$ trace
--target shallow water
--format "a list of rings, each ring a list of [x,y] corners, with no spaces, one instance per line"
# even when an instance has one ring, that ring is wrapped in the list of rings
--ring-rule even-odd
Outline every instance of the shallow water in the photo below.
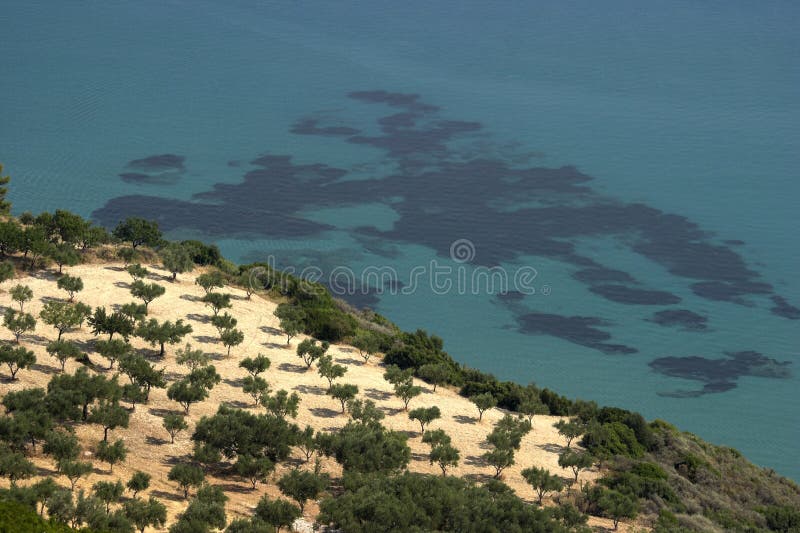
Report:
[[[12,175],[15,212],[69,207],[109,225],[129,213],[155,217],[175,236],[197,236],[217,242],[228,256],[239,261],[274,258],[280,266],[319,267],[328,276],[344,265],[361,278],[368,266],[394,268],[365,280],[374,290],[345,295],[352,301],[377,308],[406,329],[424,327],[442,336],[455,358],[512,380],[533,381],[568,394],[635,409],[744,451],[752,460],[799,480],[800,465],[790,453],[800,434],[797,410],[800,285],[796,279],[800,146],[798,6],[786,3],[667,3],[644,11],[637,2],[536,6],[520,2],[488,7],[483,3],[359,2],[274,4],[258,2],[11,2],[0,13],[5,35],[0,62],[4,88],[0,157]],[[535,269],[535,277],[515,286],[536,293],[496,295],[485,286],[459,291],[458,283],[489,267],[503,267],[514,290],[513,275]],[[451,268],[451,289],[435,286],[428,275],[433,268]]]

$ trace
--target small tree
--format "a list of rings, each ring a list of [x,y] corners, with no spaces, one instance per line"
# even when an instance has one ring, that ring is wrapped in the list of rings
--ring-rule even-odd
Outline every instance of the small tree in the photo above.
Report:
[[[433,446],[430,453],[430,464],[436,463],[442,471],[443,476],[447,476],[447,469],[451,467],[457,467],[460,459],[460,452],[448,442]]]
[[[345,366],[334,363],[331,355],[324,355],[317,360],[317,367],[319,375],[327,380],[329,384],[329,391],[332,386],[334,380],[344,376],[347,371]]]
[[[80,257],[72,244],[66,243],[62,243],[55,246],[50,249],[49,257],[59,266],[58,272],[60,276],[64,266],[72,266],[77,265],[80,261]]]
[[[8,478],[12,487],[16,487],[16,480],[26,479],[33,476],[36,472],[35,467],[23,454],[6,450],[0,452],[0,477],[4,477]]]
[[[0,263],[0,284],[4,283],[4,282],[14,278],[16,274],[14,266],[10,261],[4,261]]]
[[[200,349],[194,350],[191,344],[187,343],[185,347],[176,351],[176,361],[177,363],[188,367],[191,372],[198,368],[208,365],[211,360],[211,356]]]
[[[194,263],[188,250],[182,244],[173,242],[166,245],[160,252],[162,263],[165,269],[172,273],[173,282],[179,273],[191,272],[194,267]]]
[[[202,469],[198,466],[185,463],[178,463],[172,467],[168,474],[168,479],[177,483],[183,492],[184,498],[188,499],[190,487],[200,487],[205,479],[205,475]]]
[[[69,296],[69,302],[72,302],[76,293],[82,291],[84,287],[83,280],[79,277],[75,277],[68,275],[64,275],[58,279],[57,284],[58,288],[66,291]]]
[[[240,330],[234,328],[224,330],[220,336],[220,339],[222,343],[227,349],[226,357],[230,357],[230,352],[232,347],[241,344],[244,340],[244,333]]]
[[[165,356],[165,344],[178,344],[186,334],[192,333],[193,329],[190,324],[185,324],[181,318],[173,322],[167,321],[160,323],[155,319],[150,319],[149,321],[140,323],[136,330],[136,334],[152,346],[160,345],[159,357]]]
[[[118,479],[116,482],[104,481],[99,481],[94,484],[92,488],[95,495],[98,498],[105,504],[106,513],[110,513],[110,505],[119,501],[123,494],[124,486]]]
[[[144,220],[146,219],[131,217],[119,223],[113,231],[113,236],[122,241],[129,242],[134,250],[140,245],[155,246],[160,242],[162,235],[157,222]]]
[[[521,471],[522,476],[533,488],[536,492],[538,497],[538,504],[541,505],[544,497],[548,492],[560,492],[563,487],[562,481],[559,477],[552,475],[546,468],[530,467]]]
[[[110,445],[107,441],[100,441],[97,447],[96,454],[98,459],[109,464],[109,472],[113,474],[113,468],[114,464],[124,461],[127,455],[128,451],[122,439],[119,439]]]
[[[300,507],[301,513],[304,509],[304,505],[308,499],[314,499],[328,487],[328,477],[324,475],[320,475],[310,472],[294,469],[282,477],[278,482],[278,486],[283,494],[295,500]]]
[[[591,467],[594,462],[594,458],[587,452],[577,452],[571,449],[567,449],[559,455],[558,462],[559,466],[563,468],[570,468],[574,475],[574,483],[577,483],[580,471]]]
[[[129,424],[129,420],[130,416],[128,411],[119,405],[117,401],[106,401],[101,402],[94,406],[89,417],[89,422],[96,423],[103,427],[104,432],[103,437],[103,442],[107,442],[108,438],[108,432],[119,427],[127,428]]]
[[[255,406],[259,405],[264,397],[268,396],[270,388],[268,383],[262,378],[258,376],[247,376],[242,381],[242,388],[243,392],[251,396],[253,399]]]
[[[174,443],[175,437],[178,433],[187,429],[188,425],[183,415],[171,413],[165,415],[163,419],[163,426],[169,434],[171,439],[170,443]]]
[[[143,266],[139,263],[129,265],[125,268],[128,273],[132,277],[134,281],[144,280],[149,273],[148,269]]]
[[[413,379],[410,378],[405,381],[399,383],[394,386],[395,394],[404,402],[404,410],[408,412],[408,407],[411,400],[422,393],[422,388],[413,384]]]
[[[573,420],[568,421],[560,420],[553,425],[565,439],[567,448],[569,448],[573,440],[584,433],[585,429],[585,426]]]
[[[78,326],[85,319],[84,310],[77,305],[65,302],[53,301],[47,301],[39,315],[44,323],[53,327],[58,333],[57,340],[61,340],[63,334]]]
[[[297,352],[298,357],[300,357],[309,369],[315,361],[323,356],[329,347],[329,343],[323,342],[318,345],[316,340],[312,339],[305,339],[298,345]]]
[[[603,514],[609,517],[613,520],[614,530],[617,530],[619,522],[623,518],[635,518],[638,513],[638,501],[633,497],[619,492],[615,490],[604,490],[597,503]]]
[[[105,307],[97,307],[94,312],[88,319],[89,324],[92,328],[92,333],[96,335],[108,333],[108,340],[112,339],[114,334],[118,334],[127,340],[133,332],[135,328],[134,322],[131,318],[120,312],[115,312],[111,314],[107,313]]]
[[[169,399],[176,401],[183,406],[186,414],[188,415],[191,404],[201,401],[207,398],[210,391],[221,379],[214,366],[209,365],[201,368],[197,368],[184,378],[173,383],[167,390],[167,395]]]
[[[56,463],[58,472],[61,472],[61,466],[67,462],[76,460],[80,453],[80,445],[77,438],[74,433],[64,431],[52,430],[46,436],[43,451],[52,457]]]
[[[435,392],[438,385],[443,385],[449,381],[451,374],[451,370],[446,364],[440,363],[433,363],[421,366],[417,372],[418,377],[433,385],[433,391]]]
[[[139,492],[149,489],[151,479],[151,475],[141,471],[135,471],[125,486],[133,493],[133,497],[136,498]]]
[[[216,315],[211,318],[211,323],[217,330],[220,337],[225,330],[234,328],[237,324],[237,320],[232,316],[226,312],[220,315]]]
[[[224,281],[220,272],[214,269],[213,271],[199,275],[194,282],[200,286],[204,291],[207,294],[216,288],[224,288]]]
[[[365,425],[370,425],[379,424],[380,422],[385,416],[384,412],[376,407],[375,403],[371,400],[351,399],[353,400],[348,401],[347,406],[350,416],[353,421],[359,422]]]
[[[270,368],[271,362],[269,358],[260,353],[254,358],[246,358],[239,362],[239,367],[245,369],[252,377],[256,377]]]
[[[306,464],[317,449],[317,441],[313,427],[307,425],[305,429],[298,434],[297,445],[305,457]]]
[[[81,359],[85,357],[85,355],[75,343],[68,341],[53,341],[47,344],[46,350],[50,355],[54,357],[59,361],[62,374],[65,370],[65,366],[68,359]]]
[[[111,340],[99,340],[95,341],[95,349],[98,353],[109,361],[109,371],[113,368],[115,362],[120,359],[131,353],[133,349],[129,343],[120,339],[115,339]]]
[[[425,426],[435,420],[439,419],[441,416],[441,412],[438,406],[434,406],[427,408],[416,408],[408,413],[409,419],[419,421],[421,428],[421,433],[425,434]]]
[[[359,350],[359,354],[364,360],[366,364],[371,357],[379,350],[379,340],[374,332],[362,330],[357,333],[352,345]]]
[[[305,322],[305,312],[297,306],[285,303],[278,305],[274,313],[280,322],[280,327],[287,336],[287,346],[289,346],[292,338],[303,331]]]
[[[341,403],[342,413],[343,415],[346,411],[347,402],[355,398],[358,393],[358,386],[351,384],[337,384],[339,383],[330,385],[328,392],[329,395]]]
[[[532,424],[534,415],[542,415],[549,414],[549,408],[541,400],[538,395],[531,395],[520,402],[518,410],[522,414],[526,416]]]
[[[129,247],[122,247],[117,251],[116,256],[121,259],[126,267],[135,260],[139,258],[141,254],[133,248]]]
[[[135,499],[125,502],[123,509],[124,514],[137,529],[141,533],[149,526],[151,526],[156,529],[161,529],[166,525],[167,515],[167,510],[165,505],[151,496],[146,502],[139,499]]]
[[[275,468],[274,464],[268,457],[255,457],[248,455],[239,456],[233,468],[239,476],[251,483],[253,491],[255,490],[258,482],[266,483],[269,475]]]
[[[33,352],[21,346],[14,347],[5,343],[0,345],[0,364],[4,364],[8,366],[11,380],[14,381],[19,370],[31,367],[36,362],[36,358]]]
[[[273,395],[262,397],[261,402],[268,412],[282,420],[290,416],[293,418],[297,417],[298,409],[300,401],[300,397],[294,392],[290,394],[285,390],[281,389]]]
[[[162,286],[155,283],[148,284],[141,280],[136,280],[131,284],[130,291],[133,297],[142,300],[145,306],[145,310],[147,311],[151,302],[164,294],[166,289]]]
[[[514,450],[510,448],[496,448],[483,454],[483,459],[491,466],[495,469],[494,477],[499,478],[504,470],[508,467],[514,465]]]
[[[92,464],[88,462],[81,462],[69,460],[66,460],[58,463],[58,469],[70,482],[72,491],[74,491],[76,484],[79,479],[88,475],[93,469]]]
[[[42,516],[49,500],[53,495],[60,488],[53,478],[49,477],[46,477],[39,480],[31,486],[31,488],[37,503],[41,503],[41,506],[39,510],[39,515]]]
[[[481,421],[483,416],[484,412],[496,406],[497,402],[496,398],[490,393],[482,393],[484,394],[479,394],[472,397],[470,399],[475,405],[479,412],[479,421]]]
[[[268,524],[272,525],[278,533],[284,527],[290,527],[294,522],[298,518],[303,515],[301,509],[292,503],[284,499],[270,500],[268,496],[264,495],[258,502],[255,512],[256,516]]]
[[[29,286],[25,285],[18,284],[12,288],[10,292],[12,300],[18,303],[20,310],[21,314],[24,310],[24,304],[32,300],[33,296],[33,291]]]
[[[15,342],[19,343],[22,335],[35,329],[36,323],[36,319],[31,315],[27,313],[17,311],[9,308],[6,311],[3,318],[4,326],[10,330],[15,338]]]
[[[200,300],[212,309],[214,316],[218,315],[219,311],[223,309],[231,308],[231,295],[226,293],[209,292]]]
[[[122,305],[119,309],[119,313],[123,315],[132,321],[137,322],[145,319],[147,315],[147,307],[143,304],[139,304],[134,302],[130,302]]]

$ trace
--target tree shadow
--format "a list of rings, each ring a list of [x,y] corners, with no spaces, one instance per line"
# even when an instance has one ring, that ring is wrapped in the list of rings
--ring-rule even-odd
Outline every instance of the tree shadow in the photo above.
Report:
[[[261,326],[259,329],[263,332],[271,335],[280,336],[284,336],[284,334],[280,329],[269,326]]]
[[[145,440],[146,443],[150,445],[154,445],[158,446],[163,445],[168,443],[170,442],[165,439],[164,439],[152,436],[147,436]]]
[[[186,315],[187,319],[196,321],[205,324],[210,323],[212,318],[210,315],[208,315],[197,313],[190,313]]]
[[[44,304],[51,302],[65,302],[67,298],[60,298],[49,296],[44,296],[40,298],[40,301]]]
[[[119,287],[117,288],[129,289],[132,285],[128,282],[120,281],[116,281],[115,283],[114,281],[114,286]]]
[[[180,294],[180,299],[192,302],[200,302],[201,298],[198,297],[193,295],[187,294],[182,294],[181,296]]]
[[[148,412],[152,415],[160,417],[164,417],[171,414],[178,415],[184,415],[183,410],[177,409],[153,408],[148,408]]]
[[[20,341],[21,344],[33,344],[39,346],[46,346],[51,340],[41,335],[28,333],[21,336]]]
[[[322,407],[315,407],[309,409],[309,410],[313,416],[324,418],[334,418],[342,414],[340,411],[330,409]]]
[[[267,348],[276,349],[285,349],[287,345],[283,344],[276,343],[270,342],[266,342],[262,344]]]
[[[429,462],[430,458],[429,454],[419,453],[412,452],[411,457],[412,460],[419,461]]]
[[[465,415],[454,415],[452,418],[457,422],[463,424],[474,424],[478,422],[477,418]]]
[[[392,408],[384,406],[382,406],[378,408],[383,411],[387,416],[394,416],[402,413],[405,412],[405,408]]]
[[[217,344],[220,340],[216,337],[205,335],[196,335],[192,337],[197,341],[197,342],[211,344]]]
[[[325,395],[325,389],[321,387],[317,386],[313,386],[305,385],[301,384],[294,387],[293,389],[302,393],[306,394]]]
[[[283,371],[297,373],[306,373],[308,369],[306,366],[297,365],[289,363],[281,363],[278,367],[278,369]]]
[[[560,454],[565,448],[555,443],[546,443],[544,444],[537,445],[537,447],[551,453]]]
[[[127,270],[123,267],[115,266],[105,266],[104,269],[117,272],[123,272]]]
[[[378,401],[384,401],[389,399],[393,396],[391,393],[374,388],[370,388],[365,390],[365,396],[371,399]]]
[[[243,379],[241,378],[237,378],[233,379],[229,378],[224,378],[222,381],[228,385],[232,387],[238,388],[242,387]]]
[[[227,400],[222,402],[223,404],[227,406],[241,409],[258,407],[258,405],[247,402],[245,402],[238,400]]]
[[[334,362],[345,364],[350,364],[358,366],[363,366],[363,361],[361,361],[348,357],[344,358],[337,358]]]
[[[242,494],[251,494],[254,490],[252,486],[253,485],[248,482],[247,481],[245,487],[240,484],[232,483],[228,483],[216,484],[216,486],[220,487],[223,491],[228,492],[232,492]]]
[[[469,455],[464,458],[464,464],[471,466],[483,467],[487,467],[488,465],[482,457],[473,455]]]
[[[173,493],[160,490],[153,490],[149,493],[156,498],[178,502],[180,501],[184,501],[182,494],[180,495]]]
[[[36,371],[49,375],[57,374],[61,373],[60,368],[38,363],[31,365],[30,369]]]

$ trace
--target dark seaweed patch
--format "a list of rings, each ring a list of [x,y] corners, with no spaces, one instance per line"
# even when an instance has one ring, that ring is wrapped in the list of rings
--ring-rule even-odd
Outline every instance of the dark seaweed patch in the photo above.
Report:
[[[291,127],[290,132],[294,134],[303,135],[338,136],[351,136],[360,133],[360,130],[354,128],[343,126],[331,126],[319,127],[320,120],[312,118],[305,118],[298,121]]]
[[[590,291],[607,299],[620,303],[635,305],[669,305],[678,303],[682,300],[677,296],[665,291],[650,290],[646,290],[627,287],[623,285],[598,285],[590,287]]]
[[[797,320],[800,319],[800,309],[792,305],[784,298],[778,295],[774,295],[770,298],[775,305],[771,308],[771,312],[776,315],[793,320]]]
[[[568,316],[540,313],[529,313],[517,317],[520,331],[529,334],[543,334],[558,337],[573,343],[595,349],[607,354],[631,354],[639,352],[634,348],[617,344],[611,344],[604,342],[612,338],[610,334],[597,328],[610,325],[607,321],[594,317]]]
[[[708,318],[688,310],[682,309],[671,309],[669,310],[664,310],[654,313],[649,320],[662,326],[668,327],[677,326],[682,328],[687,331],[703,331],[707,330],[707,324]]]
[[[164,229],[183,227],[203,231],[214,237],[245,232],[269,238],[316,235],[330,227],[302,219],[301,213],[313,208],[384,202],[400,216],[389,231],[367,226],[351,231],[354,238],[380,242],[406,242],[428,246],[447,257],[452,241],[468,237],[478,250],[473,264],[491,266],[523,256],[546,256],[578,268],[573,277],[586,284],[598,295],[628,304],[670,304],[678,301],[674,294],[628,287],[635,282],[633,275],[598,263],[576,251],[575,243],[591,237],[613,237],[637,253],[660,264],[676,277],[684,278],[696,294],[704,298],[748,304],[747,295],[772,295],[772,290],[732,247],[738,242],[717,243],[691,220],[641,203],[626,203],[597,192],[590,187],[592,177],[571,166],[552,168],[525,165],[528,160],[508,151],[492,149],[480,123],[466,120],[450,120],[441,116],[439,107],[424,102],[419,95],[375,90],[349,93],[350,99],[390,110],[374,117],[380,133],[366,134],[371,128],[351,126],[346,116],[333,125],[316,118],[302,118],[292,126],[293,133],[336,137],[348,142],[382,149],[389,164],[371,166],[370,179],[344,179],[350,171],[319,163],[295,164],[290,156],[269,154],[255,159],[240,184],[222,183],[196,195],[193,202],[138,196],[116,198],[93,214],[105,226],[113,226],[119,218],[133,214],[160,220]],[[522,331],[551,334],[610,353],[632,353],[636,350],[608,343],[611,334],[597,328],[593,318],[552,316],[541,325],[529,325],[531,317],[521,310]],[[183,166],[183,157],[165,154],[130,163],[155,168]],[[798,311],[783,300],[773,300],[775,314],[794,318]],[[376,252],[391,256],[397,252],[375,245]]]
[[[743,376],[750,376],[770,378],[788,378],[791,374],[790,369],[791,361],[780,361],[767,357],[757,351],[739,351],[737,352],[725,352],[725,358],[712,359],[699,356],[669,357],[658,358],[650,362],[649,366],[655,371],[668,376],[700,381],[705,384],[703,389],[695,391],[677,391],[669,393],[659,393],[666,396],[693,397],[708,393],[723,392],[736,387],[736,381]]]
[[[160,154],[130,161],[126,166],[132,169],[137,169],[150,172],[169,170],[184,170],[185,157],[173,154]]]
[[[155,185],[168,185],[173,184],[180,180],[180,176],[173,173],[163,173],[154,175],[141,173],[122,173],[118,175],[125,183],[133,183]]]
[[[577,280],[588,284],[602,282],[611,282],[632,283],[636,280],[629,274],[619,270],[610,269],[599,266],[580,270],[573,273],[572,277]]]

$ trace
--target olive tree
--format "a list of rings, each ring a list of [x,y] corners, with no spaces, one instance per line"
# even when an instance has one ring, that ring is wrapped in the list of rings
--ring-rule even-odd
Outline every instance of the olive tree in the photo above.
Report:
[[[22,335],[34,330],[36,325],[36,320],[31,314],[17,311],[9,308],[5,313],[3,319],[4,326],[11,331],[15,338],[15,342],[19,343]]]
[[[45,324],[52,326],[58,333],[57,340],[60,341],[64,333],[78,326],[85,319],[84,311],[76,304],[51,300],[46,303],[40,312],[39,316]]]
[[[521,473],[526,482],[531,485],[537,494],[538,500],[538,504],[541,505],[544,497],[548,492],[560,492],[563,487],[561,479],[557,476],[553,475],[545,468],[532,467],[523,469]]]
[[[193,271],[194,263],[192,257],[186,247],[179,243],[172,242],[168,244],[160,250],[160,256],[165,269],[171,272],[173,281],[177,278],[177,274]]]
[[[33,296],[33,291],[29,286],[25,285],[18,284],[11,289],[10,294],[13,301],[17,302],[20,308],[20,312],[24,312],[24,304],[32,300]]]
[[[278,482],[278,486],[283,494],[295,500],[300,507],[301,513],[304,509],[305,504],[308,499],[315,499],[322,491],[326,489],[329,483],[329,478],[325,475],[320,475],[310,472],[297,469],[293,469],[282,477]]]
[[[136,335],[140,337],[152,346],[160,345],[159,357],[165,356],[165,344],[178,344],[187,334],[192,333],[193,329],[190,324],[185,324],[181,318],[174,322],[168,321],[160,323],[155,319],[150,319],[149,321],[140,323],[136,330]]]
[[[302,332],[304,328],[305,314],[303,310],[297,306],[285,303],[278,305],[274,313],[279,320],[281,329],[287,337],[287,346],[289,346],[292,338]]]
[[[474,396],[470,398],[477,408],[479,412],[479,421],[481,421],[483,416],[484,412],[496,406],[497,402],[496,398],[490,393],[483,393]]]
[[[10,375],[12,381],[16,379],[17,372],[22,369],[29,368],[36,363],[36,359],[35,354],[31,351],[21,346],[13,346],[4,343],[0,345],[0,364],[4,364],[8,366]]]
[[[441,418],[441,412],[438,406],[434,406],[426,408],[417,408],[412,410],[408,413],[409,419],[419,421],[421,428],[421,433],[425,434],[425,426],[437,419]]]
[[[341,402],[342,414],[346,413],[346,408],[347,402],[354,399],[358,393],[358,386],[351,384],[341,384],[337,383],[330,386],[327,393],[333,398]]]
[[[175,438],[178,433],[187,429],[188,425],[184,416],[172,413],[169,413],[164,416],[162,424],[165,429],[169,434],[171,439],[170,443],[174,443]]]
[[[135,471],[129,480],[126,484],[126,488],[132,492],[135,499],[138,493],[149,488],[151,479],[151,475],[141,471]]]
[[[145,306],[145,311],[147,311],[151,302],[164,294],[166,290],[163,286],[153,283],[148,284],[141,280],[136,280],[131,284],[130,291],[134,298],[142,300]]]
[[[84,287],[84,283],[80,277],[75,277],[68,275],[63,275],[58,279],[57,284],[58,288],[66,291],[69,296],[69,302],[74,301],[74,297],[76,293],[82,291]]]
[[[317,368],[319,375],[327,380],[329,385],[329,390],[333,385],[334,380],[344,376],[348,369],[344,365],[335,364],[331,355],[324,355],[317,360]]]
[[[298,345],[296,353],[298,357],[300,357],[306,365],[309,370],[313,363],[324,355],[329,347],[329,342],[323,342],[318,345],[316,339],[305,339]]]
[[[162,235],[157,222],[153,221],[148,221],[141,218],[131,217],[119,223],[111,234],[122,241],[129,242],[134,250],[140,245],[155,246],[160,242]]]
[[[203,470],[198,466],[185,463],[178,463],[172,467],[168,474],[168,480],[176,482],[183,492],[184,498],[188,499],[190,487],[197,487],[201,486],[205,478]]]

